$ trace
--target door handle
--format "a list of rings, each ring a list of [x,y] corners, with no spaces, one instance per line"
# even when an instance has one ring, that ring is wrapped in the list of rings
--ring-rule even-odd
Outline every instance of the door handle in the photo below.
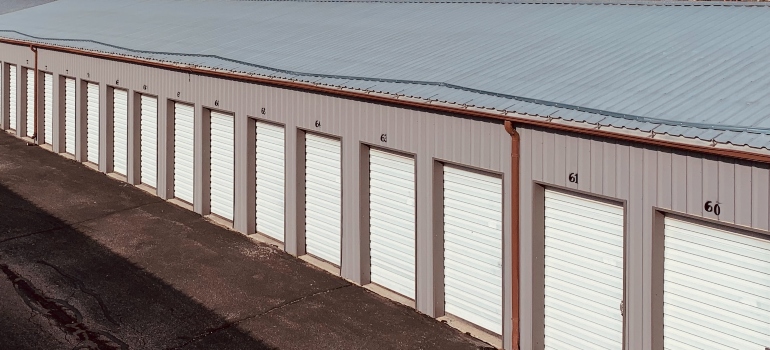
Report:
[[[624,308],[625,310],[624,300],[621,300],[620,305],[620,310],[621,316],[624,316],[624,310],[625,312]],[[770,350],[770,349],[766,349],[766,350]]]

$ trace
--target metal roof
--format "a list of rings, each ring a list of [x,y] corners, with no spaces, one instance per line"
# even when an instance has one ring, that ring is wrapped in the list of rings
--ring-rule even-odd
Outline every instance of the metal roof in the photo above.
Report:
[[[373,91],[622,128],[759,148],[770,147],[770,7],[755,3],[657,2],[573,2],[551,3],[474,2],[224,1],[177,0],[62,0],[0,16],[0,36],[159,60]]]
[[[57,0],[0,0],[0,15],[8,13],[13,12],[27,8],[44,4]]]

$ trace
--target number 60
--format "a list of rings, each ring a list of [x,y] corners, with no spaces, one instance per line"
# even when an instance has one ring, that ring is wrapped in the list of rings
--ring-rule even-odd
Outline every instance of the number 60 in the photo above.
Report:
[[[713,212],[716,216],[720,215],[721,211],[721,209],[718,203],[717,203],[712,206],[712,201],[707,201],[704,206],[704,210],[707,212]]]

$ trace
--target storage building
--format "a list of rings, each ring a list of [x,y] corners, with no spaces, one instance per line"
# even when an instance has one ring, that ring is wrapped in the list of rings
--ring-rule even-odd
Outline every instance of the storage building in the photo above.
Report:
[[[5,131],[209,217],[240,232],[277,245],[294,255],[506,349],[767,349],[770,342],[770,7],[758,3],[638,2],[337,1],[60,0],[0,15],[1,126]]]

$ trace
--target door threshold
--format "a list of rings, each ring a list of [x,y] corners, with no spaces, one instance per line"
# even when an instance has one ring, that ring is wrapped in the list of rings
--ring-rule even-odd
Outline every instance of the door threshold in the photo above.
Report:
[[[416,309],[415,301],[412,299],[398,293],[392,291],[375,283],[370,283],[362,286],[364,288],[393,301],[402,304],[411,308]]]
[[[300,259],[312,265],[328,272],[332,274],[337,276],[341,276],[341,272],[339,267],[328,262],[308,254],[303,255],[299,256]]]
[[[467,321],[452,315],[448,314],[437,318],[438,321],[444,322],[450,326],[462,332],[470,335],[499,349],[503,349],[503,341],[501,337],[481,328],[478,326]]]

